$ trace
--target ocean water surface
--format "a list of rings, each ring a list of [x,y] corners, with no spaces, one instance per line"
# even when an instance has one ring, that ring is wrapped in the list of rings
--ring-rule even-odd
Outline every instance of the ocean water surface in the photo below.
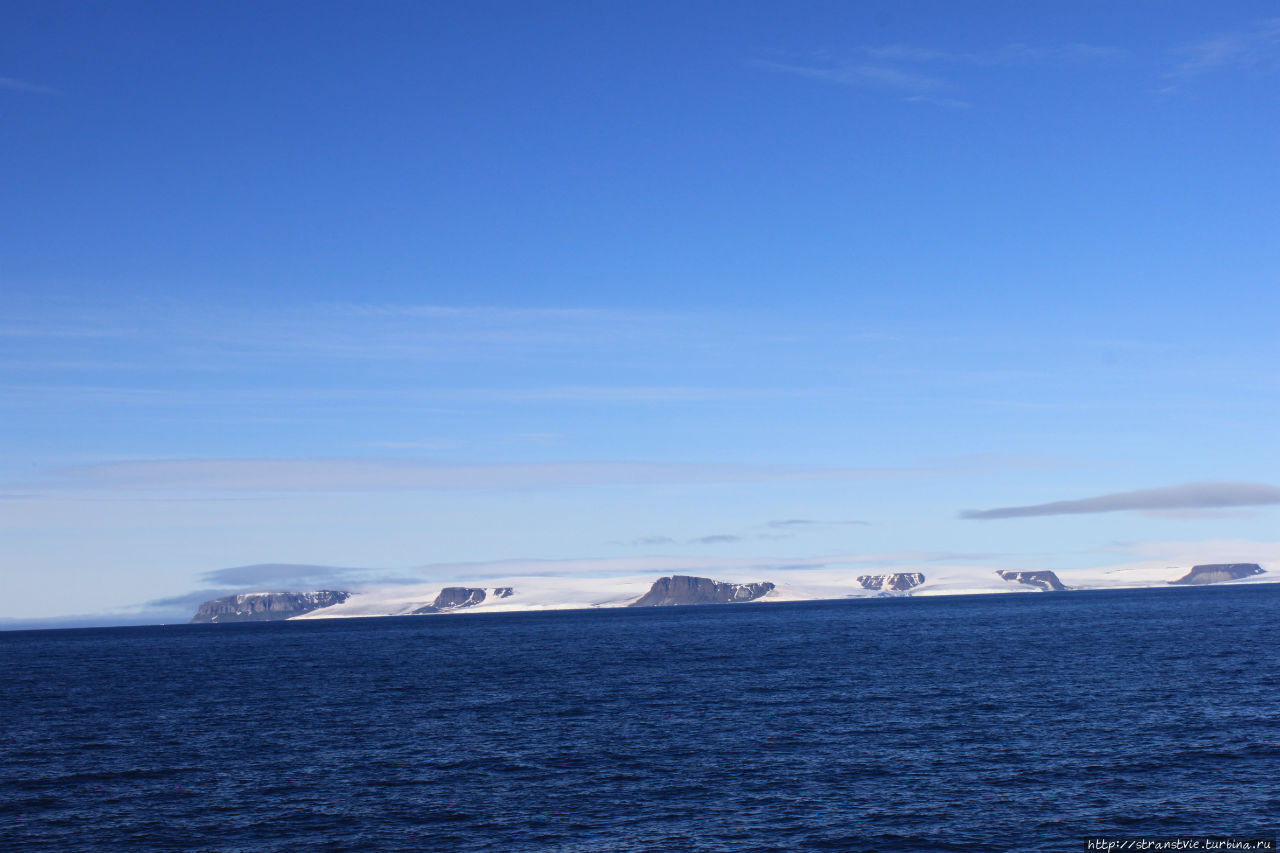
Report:
[[[409,851],[767,851],[1079,851],[1086,835],[1275,835],[1280,810],[1280,585],[1249,586],[510,614],[482,614],[274,623],[10,632],[0,634],[0,850]]]

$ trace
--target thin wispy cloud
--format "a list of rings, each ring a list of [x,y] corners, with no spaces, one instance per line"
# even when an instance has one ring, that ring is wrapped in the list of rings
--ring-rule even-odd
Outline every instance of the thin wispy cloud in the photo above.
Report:
[[[134,362],[85,360],[71,360],[67,359],[55,360],[3,359],[0,363],[0,370],[29,373],[33,372],[94,371],[105,371],[109,372],[134,371],[145,368],[142,364]]]
[[[319,303],[318,310],[342,317],[399,317],[516,323],[543,322],[554,320],[586,321],[595,320],[612,321],[620,316],[618,312],[586,307],[546,307],[532,308],[497,306],[382,303],[333,303]]]
[[[905,63],[936,63],[981,66],[1013,66],[1037,63],[1084,63],[1111,62],[1125,58],[1129,52],[1112,46],[1083,43],[1069,43],[1054,45],[1032,45],[1014,42],[992,49],[973,51],[946,51],[905,44],[867,46],[857,49],[860,54],[878,60]]]
[[[453,580],[502,577],[609,576],[651,573],[706,573],[742,571],[796,571],[845,566],[854,567],[915,565],[991,559],[1001,555],[936,551],[897,551],[895,552],[835,553],[812,556],[775,556],[725,557],[698,555],[674,555],[622,557],[554,559],[522,559],[428,564],[415,568],[414,572],[426,578]]]
[[[16,78],[0,76],[0,90],[29,94],[44,95],[61,95],[60,91],[52,87],[38,84]]]
[[[770,520],[764,523],[765,527],[776,529],[792,529],[806,527],[833,525],[846,525],[867,526],[868,522],[859,520],[825,521],[803,518]]]
[[[1165,564],[1176,564],[1191,565],[1195,563],[1232,562],[1260,562],[1269,563],[1280,562],[1280,542],[1243,539],[1226,539],[1218,538],[1198,541],[1178,540],[1142,540],[1131,542],[1116,542],[1102,548],[1095,549],[1095,553],[1116,554],[1128,554]]]
[[[740,482],[877,479],[928,475],[932,469],[860,468],[751,464],[633,462],[564,462],[497,464],[443,464],[417,459],[162,459],[110,462],[68,468],[43,485],[53,489],[112,490],[213,490],[287,492],[489,489],[520,489],[602,485],[691,484],[726,484]]]
[[[1199,42],[1177,48],[1174,54],[1180,59],[1170,76],[1189,77],[1231,67],[1267,72],[1275,70],[1280,59],[1280,16],[1260,21],[1250,27],[1218,34]]]
[[[969,109],[972,105],[970,102],[954,98],[949,98],[924,95],[917,95],[904,98],[909,103],[919,103],[956,109]]]
[[[984,465],[956,467],[945,462],[903,467],[865,467],[754,463],[715,463],[643,461],[558,461],[515,463],[450,463],[420,458],[357,457],[259,458],[150,458],[104,461],[52,470],[42,479],[0,484],[10,495],[118,499],[123,495],[183,492],[218,492],[285,493],[382,491],[511,490],[587,486],[684,484],[689,485],[723,485],[739,483],[895,480],[962,476],[1000,469],[997,456]],[[801,519],[785,519],[776,528],[799,527]],[[822,523],[863,525],[867,522],[848,520]]]
[[[944,82],[941,78],[897,69],[889,66],[859,63],[844,63],[824,65],[810,65],[768,61],[759,61],[758,65],[770,70],[844,86],[914,92],[934,90],[943,86]]]
[[[532,402],[581,402],[622,404],[733,401],[813,397],[831,393],[828,389],[682,386],[561,386],[519,389],[453,389],[440,392],[439,396],[448,400],[509,403]]]
[[[562,433],[552,432],[526,432],[524,433],[516,433],[503,436],[504,439],[513,443],[539,445],[552,445],[562,442],[566,436]]]
[[[1107,494],[1083,499],[1058,501],[1031,505],[1001,507],[984,510],[966,510],[959,514],[962,519],[980,520],[1135,511],[1199,510],[1280,504],[1280,488],[1268,484],[1229,482],[1203,482],[1166,487]]]
[[[646,546],[685,545],[707,545],[730,544],[751,541],[773,541],[793,539],[802,531],[835,526],[869,526],[868,522],[857,520],[827,521],[805,518],[785,518],[767,521],[753,526],[744,532],[708,534],[684,539],[679,539],[664,535],[644,536],[621,544]]]
[[[690,544],[699,544],[703,545],[737,543],[743,541],[744,537],[736,534],[712,534],[703,536],[690,540]]]
[[[773,541],[796,538],[794,532],[778,533],[759,532],[755,533],[719,533],[703,535],[680,540],[669,536],[645,536],[621,544],[645,546],[687,545],[709,545],[732,544],[755,540]],[[821,523],[796,520],[775,524],[762,525],[770,529],[779,529],[792,531],[800,525],[817,525]]]
[[[72,326],[53,326],[34,323],[27,325],[0,326],[0,338],[49,338],[53,339],[78,338],[100,338],[121,337],[132,334],[134,330],[122,328],[110,328],[87,326],[82,327]]]
[[[957,109],[971,107],[969,100],[947,93],[953,86],[952,73],[960,66],[995,69],[1032,65],[1074,65],[1113,62],[1127,56],[1127,51],[1110,46],[1081,43],[1036,46],[1020,43],[1011,43],[996,48],[972,51],[951,51],[910,44],[865,45],[854,49],[844,59],[834,60],[826,56],[807,61],[762,60],[755,63],[761,68],[843,86],[897,93],[904,101]]]
[[[258,310],[253,306],[196,306],[175,301],[109,305],[75,304],[36,300],[24,310],[13,309],[0,327],[0,338],[48,339],[50,347],[65,339],[101,339],[102,355],[119,356],[120,338],[139,351],[162,355],[170,368],[221,366],[251,360],[259,364],[335,361],[443,361],[509,358],[536,354],[560,356],[586,352],[626,351],[651,344],[694,345],[707,334],[703,319],[654,312],[593,309],[589,307],[539,308],[333,303],[295,305],[284,309]]]
[[[459,447],[459,442],[455,440],[442,440],[389,441],[369,442],[364,446],[387,449],[404,450],[416,450],[437,451],[453,449]]]
[[[147,404],[150,400],[170,408],[180,406],[192,411],[243,406],[278,404],[303,405],[388,405],[421,409],[425,406],[552,404],[557,403],[627,406],[646,404],[688,404],[807,399],[834,396],[835,390],[826,388],[785,388],[633,385],[562,386],[513,388],[404,387],[382,388],[337,387],[252,389],[244,388],[221,389],[216,393],[164,386],[146,387],[115,385],[58,384],[0,383],[0,395],[21,404],[34,404],[56,399],[71,399],[77,402]],[[370,442],[367,446],[408,449],[439,449],[457,445],[443,442],[403,441]],[[554,443],[558,433],[509,434],[508,440],[526,443]],[[103,370],[108,366],[85,364],[79,370]]]
[[[825,558],[752,557],[747,558],[679,555],[660,556],[551,559],[521,559],[428,564],[417,568],[416,572],[425,578],[456,579],[501,577],[610,576],[652,573],[703,573],[790,568],[809,568],[826,565]]]

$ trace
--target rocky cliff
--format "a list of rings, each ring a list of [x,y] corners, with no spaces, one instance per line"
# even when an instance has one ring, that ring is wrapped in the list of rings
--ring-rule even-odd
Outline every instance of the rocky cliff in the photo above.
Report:
[[[634,607],[713,604],[747,602],[760,598],[775,588],[772,582],[738,583],[721,582],[706,578],[676,575],[657,579],[646,594],[628,606]]]
[[[917,572],[911,573],[897,573],[882,575],[876,575],[858,576],[857,581],[864,589],[884,591],[906,591],[925,583],[925,575]]]
[[[997,571],[996,573],[1004,580],[1035,587],[1044,591],[1063,591],[1069,589],[1059,579],[1053,571]]]
[[[451,587],[446,587],[438,594],[433,603],[414,610],[410,615],[421,615],[445,612],[475,606],[485,601],[488,596],[485,588]],[[513,594],[513,587],[498,587],[489,591],[495,599],[507,598]]]
[[[322,590],[310,592],[282,592],[237,594],[211,600],[201,604],[190,623],[216,623],[283,620],[344,602],[350,597],[351,593],[343,591]]]
[[[1263,574],[1264,570],[1257,563],[1236,563],[1234,564],[1206,564],[1193,566],[1185,576],[1169,582],[1172,584],[1191,585],[1202,585],[1238,579]]]

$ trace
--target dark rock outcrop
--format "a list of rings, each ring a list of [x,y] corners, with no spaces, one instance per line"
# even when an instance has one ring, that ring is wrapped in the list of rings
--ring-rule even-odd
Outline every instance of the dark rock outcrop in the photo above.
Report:
[[[493,597],[496,599],[510,597],[514,592],[513,588],[509,587],[493,588]]]
[[[884,591],[904,591],[909,590],[924,583],[926,579],[924,573],[914,572],[908,573],[897,573],[882,575],[874,575],[858,576],[857,581],[864,589]]]
[[[190,624],[283,620],[344,602],[350,597],[351,593],[343,591],[322,590],[310,592],[292,592],[252,593],[231,595],[207,601],[200,606]]]
[[[1236,563],[1234,564],[1206,564],[1193,566],[1191,570],[1184,576],[1168,583],[1183,585],[1200,585],[1216,583],[1244,578],[1264,573],[1263,569],[1256,563]]]
[[[431,605],[427,605],[412,611],[410,615],[419,615],[445,612],[475,606],[486,600],[486,591],[482,588],[454,587],[445,587],[437,596]],[[494,591],[496,598],[504,598],[512,594],[512,588],[499,588]]]
[[[773,582],[739,583],[721,582],[706,578],[676,575],[657,579],[646,594],[628,606],[636,607],[715,604],[747,602],[760,598],[775,588]]]
[[[1059,579],[1053,571],[1015,571],[1009,570],[995,572],[1004,580],[1035,587],[1044,591],[1064,591],[1068,589]]]

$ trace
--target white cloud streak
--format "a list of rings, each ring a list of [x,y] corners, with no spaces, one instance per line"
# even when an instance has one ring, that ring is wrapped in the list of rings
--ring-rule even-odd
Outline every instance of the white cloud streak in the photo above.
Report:
[[[529,489],[599,485],[688,484],[720,484],[740,482],[868,479],[910,476],[932,473],[927,469],[811,467],[799,466],[636,462],[582,462],[452,465],[416,460],[342,459],[162,459],[103,463],[66,469],[45,487],[99,490],[211,490],[305,492],[348,491],[496,489]]]
[[[854,50],[851,59],[802,62],[758,61],[758,66],[774,71],[850,87],[895,92],[903,95],[905,101],[959,109],[969,108],[971,104],[963,99],[939,94],[950,82],[943,72],[943,68],[961,66],[994,68],[1033,65],[1091,64],[1114,61],[1127,55],[1127,51],[1108,46],[1077,43],[1043,46],[1012,43],[993,49],[974,51],[947,51],[907,44],[866,45]]]
[[[994,555],[920,551],[837,553],[802,557],[790,556],[725,557],[686,555],[559,559],[527,559],[427,564],[413,570],[429,579],[460,579],[494,577],[608,576],[653,573],[709,573],[731,571],[783,571],[808,570],[840,566],[896,566],[987,559]]]
[[[845,63],[821,66],[765,61],[760,61],[759,65],[770,70],[845,86],[913,92],[929,91],[941,87],[944,81],[937,77],[896,69],[890,66],[859,63]]]
[[[1280,55],[1280,17],[1262,20],[1249,28],[1219,34],[1197,43],[1179,48],[1175,51],[1182,59],[1171,75],[1185,77],[1194,76],[1230,67],[1241,67],[1259,70],[1273,70]]]
[[[54,88],[10,77],[0,77],[0,90],[4,90],[29,94],[46,95],[61,95],[60,91]]]
[[[912,63],[940,63],[982,66],[1013,66],[1037,63],[1086,63],[1114,61],[1128,56],[1127,51],[1111,46],[1082,43],[1037,46],[1020,43],[1011,43],[997,48],[977,51],[946,51],[901,44],[865,46],[859,52],[871,58],[884,61]]]

